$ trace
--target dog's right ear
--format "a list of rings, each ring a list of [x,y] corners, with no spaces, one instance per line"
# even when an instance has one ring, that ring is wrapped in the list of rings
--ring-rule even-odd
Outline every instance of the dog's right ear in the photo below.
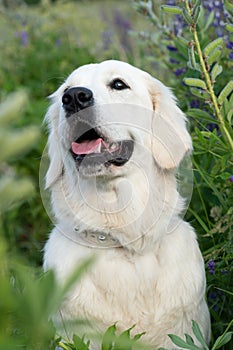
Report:
[[[59,111],[57,103],[53,103],[49,108],[47,112],[45,117],[45,121],[48,125],[49,129],[48,146],[48,154],[50,162],[48,170],[46,176],[46,183],[45,188],[47,189],[51,187],[55,183],[62,173],[63,168],[63,164],[61,151],[60,147],[58,131],[58,119]]]

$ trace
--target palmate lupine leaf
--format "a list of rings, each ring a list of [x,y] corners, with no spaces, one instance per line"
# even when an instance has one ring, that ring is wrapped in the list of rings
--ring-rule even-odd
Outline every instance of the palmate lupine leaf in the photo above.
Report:
[[[171,339],[174,344],[182,348],[183,349],[196,350],[200,350],[200,348],[194,344],[190,344],[185,341],[178,336],[170,334],[168,334],[169,338]]]
[[[115,324],[111,326],[107,329],[107,330],[103,336],[102,341],[102,350],[129,350],[135,347],[136,345],[137,349],[149,349],[151,348],[143,344],[141,344],[137,341],[145,334],[145,332],[138,334],[137,334],[132,337],[131,338],[131,333],[132,329],[136,326],[133,326],[119,334],[120,335],[116,334],[116,326]]]
[[[84,338],[79,337],[78,335],[74,335],[73,338],[73,343],[75,347],[75,350],[89,350],[90,341],[85,342]]]
[[[193,320],[192,323],[192,328],[193,332],[197,339],[203,347],[203,349],[207,350],[209,349],[208,346],[205,341],[202,333],[199,326],[196,321]]]
[[[106,330],[106,331],[103,336],[102,343],[102,350],[111,350],[113,346],[113,344],[112,340],[116,333],[116,326],[115,324],[111,326]]]
[[[202,347],[201,348],[195,344],[191,336],[187,334],[185,334],[185,337],[186,341],[185,341],[181,338],[178,336],[170,334],[168,335],[174,344],[178,346],[183,349],[196,350],[204,349],[205,350],[209,350],[209,348],[205,341],[202,333],[198,324],[193,319],[192,324],[192,329],[195,336],[197,340],[198,340]]]

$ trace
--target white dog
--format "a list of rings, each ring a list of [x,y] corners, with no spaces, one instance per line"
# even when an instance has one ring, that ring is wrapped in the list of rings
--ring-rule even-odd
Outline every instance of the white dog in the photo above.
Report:
[[[135,325],[134,333],[147,332],[142,338],[155,347],[176,348],[167,335],[171,333],[184,337],[185,333],[192,334],[192,320],[197,321],[208,343],[210,336],[209,314],[205,298],[205,274],[203,261],[197,242],[194,229],[179,216],[185,204],[177,191],[175,171],[186,153],[192,150],[191,140],[186,128],[184,115],[177,106],[170,90],[147,73],[126,63],[112,60],[96,64],[92,64],[76,69],[51,97],[52,103],[46,116],[50,131],[48,144],[50,163],[46,178],[46,187],[51,190],[53,210],[56,218],[56,224],[45,247],[44,270],[54,269],[59,283],[63,283],[76,267],[91,254],[96,254],[96,261],[85,276],[70,292],[59,313],[63,322],[84,317],[92,321],[95,330],[102,331],[115,323],[120,331]]]

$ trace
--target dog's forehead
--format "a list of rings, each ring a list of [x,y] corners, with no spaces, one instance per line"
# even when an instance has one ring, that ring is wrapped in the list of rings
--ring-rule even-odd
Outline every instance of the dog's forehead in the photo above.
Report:
[[[90,79],[90,77],[95,75],[96,69],[98,65],[99,64],[89,64],[80,67],[73,71],[68,77],[66,81],[66,83],[70,85],[74,85],[78,83],[80,81],[86,81]]]
[[[137,74],[138,79],[146,74],[145,72],[124,62],[113,60],[109,60],[96,64],[90,64],[82,66],[73,71],[66,81],[67,85],[85,84],[89,84],[97,81],[101,82],[107,82],[115,78],[123,78],[131,80],[131,79],[135,79],[135,74]]]

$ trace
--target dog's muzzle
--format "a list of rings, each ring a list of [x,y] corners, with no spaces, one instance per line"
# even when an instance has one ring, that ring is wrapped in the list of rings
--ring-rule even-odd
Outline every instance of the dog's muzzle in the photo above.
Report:
[[[73,139],[71,142],[70,152],[75,162],[77,169],[84,168],[92,169],[91,173],[99,173],[112,165],[119,167],[124,165],[131,158],[134,148],[134,141],[129,139],[117,141],[112,140],[101,131],[101,126],[96,126],[95,116],[91,107],[94,106],[94,99],[93,92],[87,88],[83,87],[75,87],[69,88],[64,92],[62,99],[63,107],[66,113],[66,117],[73,134]]]

